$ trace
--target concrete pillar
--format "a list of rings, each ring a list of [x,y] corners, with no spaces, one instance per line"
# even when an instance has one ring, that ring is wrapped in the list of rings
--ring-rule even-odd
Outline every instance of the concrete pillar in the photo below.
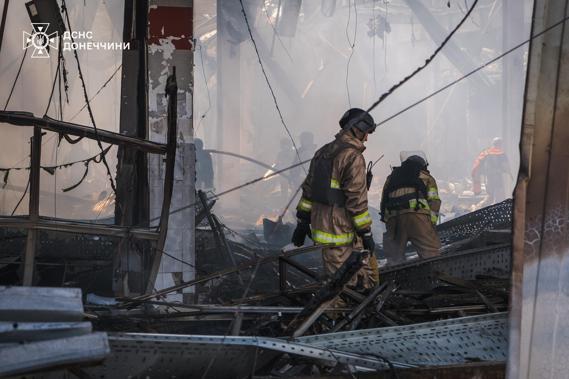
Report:
[[[241,103],[241,43],[249,38],[239,1],[229,1],[217,0],[217,133],[217,143],[218,149],[231,152],[240,153],[241,115],[240,109]],[[233,187],[240,184],[239,166],[241,161],[230,157],[218,157],[215,169],[215,186],[218,191]],[[240,207],[240,196],[238,191],[227,195],[219,205],[225,210],[238,212]]]
[[[149,45],[148,49],[150,140],[166,143],[167,125],[166,121],[167,101],[165,94],[165,86],[167,77],[173,66],[176,66],[178,90],[178,145],[176,159],[173,196],[171,206],[171,210],[183,207],[195,202],[195,151],[193,143],[192,101],[193,93],[193,2],[188,0],[151,0],[149,12]],[[173,257],[163,255],[155,287],[159,289],[169,287],[181,281],[187,281],[195,278],[195,271],[192,267],[195,263],[195,208],[191,207],[171,215],[164,251]],[[150,219],[155,219],[160,216],[165,165],[162,156],[151,156],[149,160],[150,208]],[[168,300],[188,302],[193,302],[194,287],[183,289],[183,293],[176,293],[169,295]]]
[[[520,170],[515,194],[514,213],[512,295],[511,299],[508,377],[513,379],[566,378],[569,352],[569,242],[569,156],[567,148],[569,141],[569,25],[566,21],[550,31],[533,40],[530,46],[521,142],[521,155]],[[532,30],[534,35],[566,18],[569,13],[569,0],[535,0]]]

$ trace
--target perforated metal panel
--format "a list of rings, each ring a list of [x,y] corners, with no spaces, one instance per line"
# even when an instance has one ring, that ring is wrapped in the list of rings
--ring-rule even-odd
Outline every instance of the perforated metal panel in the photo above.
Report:
[[[502,202],[462,216],[444,223],[437,227],[437,231],[443,245],[475,237],[486,230],[494,229],[511,228],[512,222],[512,211],[513,203],[512,199],[507,199]]]
[[[508,338],[507,313],[497,313],[486,315],[469,317],[411,325],[354,331],[304,337],[298,338],[299,342],[318,347],[322,347],[355,353],[380,355],[390,360],[416,365],[442,365],[457,364],[475,360],[504,362],[507,356]]]
[[[206,374],[205,378],[219,378],[242,377],[253,370],[255,358],[255,348],[251,346],[230,346],[196,341],[192,338],[186,338],[182,336],[130,334],[112,335],[109,340],[112,354],[99,366],[87,369],[86,372],[96,378],[111,378],[144,377],[154,378],[193,377],[199,378]],[[264,364],[273,354],[259,351],[257,364]]]
[[[472,250],[444,255],[439,257],[426,260],[418,260],[414,262],[390,267],[380,271],[380,281],[387,281],[395,280],[402,289],[425,290],[429,290],[439,284],[434,275],[437,271],[442,272],[454,277],[469,280],[475,279],[477,275],[490,275],[500,277],[509,277],[511,270],[511,247],[508,245],[500,245],[492,247]]]
[[[243,378],[249,376],[279,354],[286,353],[328,362],[332,364],[340,363],[372,369],[386,368],[385,363],[379,358],[363,356],[348,352],[335,351],[327,348],[321,348],[274,338],[252,337],[175,335],[127,333],[110,336],[111,355],[99,366],[86,369],[89,374],[97,378],[122,378],[129,377],[162,378],[188,378],[193,377],[202,378]]]

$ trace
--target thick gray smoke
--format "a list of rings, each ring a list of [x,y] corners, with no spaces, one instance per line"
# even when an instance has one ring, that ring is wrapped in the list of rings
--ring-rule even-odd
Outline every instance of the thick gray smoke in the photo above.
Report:
[[[317,147],[331,140],[338,129],[338,119],[350,107],[367,108],[385,91],[420,66],[464,16],[474,1],[365,1],[361,0],[331,1],[250,1],[244,3],[258,49],[285,121],[299,147],[310,132]],[[370,137],[365,154],[367,161],[386,155],[376,167],[374,183],[370,195],[371,206],[378,207],[382,185],[392,166],[399,165],[399,153],[403,150],[423,150],[427,154],[431,171],[439,181],[444,203],[443,212],[447,218],[478,207],[483,199],[471,195],[471,170],[478,153],[491,145],[493,138],[502,137],[509,160],[511,176],[506,175],[506,197],[510,197],[519,161],[517,148],[519,139],[528,45],[384,124]],[[296,159],[291,142],[280,120],[248,34],[240,6],[224,4],[222,18],[218,20],[215,8],[209,1],[196,1],[196,35],[198,44],[195,56],[195,134],[204,140],[206,148],[231,151],[280,167]],[[480,0],[470,17],[449,43],[428,67],[398,90],[372,112],[377,123],[482,64],[529,37],[532,1],[507,1]],[[219,204],[228,223],[247,225],[259,220],[261,216],[277,218],[300,183],[303,172],[297,169],[291,180],[272,179],[255,185],[222,199]],[[216,173],[215,188],[222,191],[264,173],[266,169],[246,161],[214,155]]]

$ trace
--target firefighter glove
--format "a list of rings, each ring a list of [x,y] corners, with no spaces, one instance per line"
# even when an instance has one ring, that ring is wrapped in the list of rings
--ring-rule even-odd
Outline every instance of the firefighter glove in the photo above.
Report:
[[[304,243],[306,236],[312,237],[311,236],[310,224],[308,222],[299,219],[296,227],[293,234],[292,239],[292,243],[297,247],[304,245]]]
[[[375,247],[375,242],[373,238],[373,236],[370,230],[358,233],[359,235],[362,239],[364,249],[369,251],[369,252],[373,254]]]

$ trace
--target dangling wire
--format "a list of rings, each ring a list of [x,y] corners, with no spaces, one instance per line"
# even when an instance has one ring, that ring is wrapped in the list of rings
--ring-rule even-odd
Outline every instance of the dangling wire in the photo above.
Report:
[[[104,149],[101,140],[98,134],[98,130],[90,104],[85,82],[79,59],[78,54],[76,49],[73,50],[74,55],[77,65],[78,70],[79,78],[81,82],[83,90],[84,99],[86,103],[91,122],[93,126],[98,147],[103,153]],[[62,0],[61,10],[65,17],[67,25],[71,39],[72,44],[75,44],[74,40],[71,26],[68,12],[65,0]],[[104,154],[102,154],[102,160],[107,172],[108,177],[113,191],[116,196],[116,188],[110,167],[106,159]]]
[[[51,91],[48,100],[46,108],[44,113],[44,117],[46,117],[50,108],[53,97],[55,90],[56,84],[58,81],[60,69],[60,65],[61,61],[59,53],[58,52],[57,66],[53,81],[51,88]],[[60,38],[60,47],[61,45],[61,36]]]
[[[349,107],[351,108],[351,99],[349,89],[349,71],[351,60],[353,56],[356,43],[358,26],[357,4],[356,3],[357,0],[353,0],[355,24],[353,38],[351,41],[349,37],[348,32],[351,16],[351,5],[349,0],[348,3],[348,20],[346,26],[346,37],[351,50],[348,60],[346,68],[346,77],[345,82]]]
[[[241,6],[241,10],[245,20],[246,26],[258,60],[263,75],[272,97],[273,101],[281,122],[287,134],[291,141],[297,156],[299,162],[302,161],[295,141],[285,121],[281,111],[275,94],[266,72],[258,50],[257,44],[253,36],[252,31],[246,11],[243,2],[243,0],[239,0]],[[307,175],[306,169],[303,165],[302,168]]]
[[[458,24],[444,40],[436,49],[432,54],[425,62],[424,64],[420,66],[416,69],[409,75],[396,84],[392,86],[389,90],[381,95],[378,100],[371,105],[367,110],[368,113],[375,108],[389,96],[397,89],[416,75],[429,65],[432,61],[450,40],[452,37],[470,16],[472,12],[476,6],[479,0],[474,0],[473,4],[466,14],[461,20]]]
[[[9,95],[7,99],[3,110],[5,111],[6,110],[8,106],[14,91],[15,87],[20,75],[25,59],[26,58],[28,49],[24,49],[24,54],[21,61],[15,78],[12,84],[12,86]]]
[[[203,55],[202,50],[202,46],[201,42],[199,46],[199,51],[201,66],[202,76],[204,80],[204,84],[206,88],[208,101],[208,106],[207,108],[200,117],[200,119],[196,128],[195,129],[195,134],[198,131],[202,123],[202,122],[210,110],[212,105],[211,102],[210,92],[208,82],[205,71]]]
[[[372,37],[372,62],[373,76],[374,88],[374,92],[377,92],[376,66],[376,27],[377,29],[376,23],[375,12],[376,4],[376,0],[373,0],[372,7],[372,18],[373,22],[372,24],[374,27],[373,31],[374,33]]]

